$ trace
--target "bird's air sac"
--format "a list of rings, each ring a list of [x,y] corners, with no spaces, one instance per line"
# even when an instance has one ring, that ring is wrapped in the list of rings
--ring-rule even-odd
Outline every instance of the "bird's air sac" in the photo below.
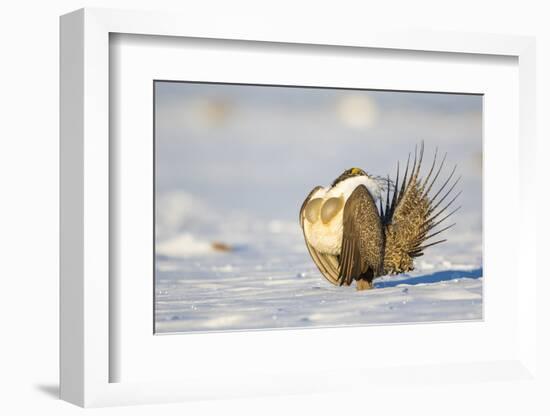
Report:
[[[324,224],[327,224],[331,219],[335,217],[338,212],[342,209],[343,205],[343,198],[337,198],[329,198],[323,205],[321,209],[321,219]]]
[[[323,200],[320,198],[315,198],[310,201],[306,207],[305,212],[305,216],[307,220],[311,223],[315,223],[317,221]]]

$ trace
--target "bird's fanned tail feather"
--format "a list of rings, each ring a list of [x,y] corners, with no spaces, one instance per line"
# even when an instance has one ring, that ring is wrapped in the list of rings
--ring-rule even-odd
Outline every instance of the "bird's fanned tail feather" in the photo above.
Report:
[[[423,181],[420,177],[420,170],[424,154],[424,146],[422,142],[419,153],[415,147],[414,161],[409,176],[410,154],[408,158],[404,176],[400,184],[399,162],[393,192],[390,199],[390,178],[387,179],[388,183],[385,209],[380,208],[380,214],[384,225],[385,235],[384,274],[396,274],[414,270],[413,259],[423,255],[423,249],[447,241],[443,239],[430,243],[430,239],[454,226],[454,223],[437,231],[429,232],[445,221],[461,207],[454,209],[441,219],[437,218],[454,203],[460,194],[459,191],[442,209],[436,211],[451,194],[460,180],[460,177],[452,181],[456,171],[456,165],[434,195],[430,196],[432,190],[443,169],[446,159],[446,154],[437,166],[438,153],[436,149],[430,169]]]

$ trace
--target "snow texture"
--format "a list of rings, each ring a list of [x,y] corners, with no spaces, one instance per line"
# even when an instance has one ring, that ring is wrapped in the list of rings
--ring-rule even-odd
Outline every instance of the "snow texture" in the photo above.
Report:
[[[160,82],[155,84],[156,214],[155,222],[156,242],[155,307],[157,333],[288,328],[469,320],[482,320],[482,97],[474,95],[339,90]],[[408,275],[377,278],[373,290],[356,291],[355,287],[334,287],[322,277],[306,250],[297,214],[305,197],[317,185],[327,186],[346,169],[358,167],[373,175],[395,175],[397,160],[403,163],[422,139],[426,146],[424,172],[428,169],[437,146],[441,155],[448,153],[441,179],[457,164],[462,180],[458,187],[462,192],[456,205],[463,206],[451,219],[457,225],[440,236],[448,242],[427,249],[424,256],[417,259],[415,271]]]
[[[453,256],[448,253],[432,256],[433,263],[418,261],[418,270],[411,274],[377,278],[374,290],[358,291],[353,287],[334,287],[322,277],[304,247],[299,233],[290,232],[290,223],[284,232],[284,226],[275,227],[271,224],[272,231],[266,230],[267,241],[238,245],[230,252],[216,252],[211,247],[205,252],[206,241],[194,241],[187,235],[175,240],[183,242],[178,257],[170,257],[158,253],[156,279],[156,333],[170,333],[188,331],[203,331],[318,327],[354,325],[469,320],[482,319],[482,271],[478,264],[460,264],[460,256]]]

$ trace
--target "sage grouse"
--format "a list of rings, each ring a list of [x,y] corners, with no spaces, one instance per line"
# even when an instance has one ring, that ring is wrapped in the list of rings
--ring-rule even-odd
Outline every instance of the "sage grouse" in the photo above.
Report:
[[[309,194],[303,203],[300,212],[300,222],[309,253],[322,274],[331,284],[350,286],[354,280],[358,290],[373,288],[373,278],[389,274],[398,274],[414,270],[414,259],[422,255],[426,248],[447,240],[427,241],[455,225],[453,224],[434,230],[461,207],[455,209],[441,217],[459,196],[459,192],[446,202],[461,178],[454,179],[456,165],[437,190],[433,188],[445,164],[446,154],[438,164],[437,148],[430,168],[425,178],[421,178],[420,172],[424,151],[423,142],[418,153],[415,147],[414,160],[409,173],[410,153],[407,162],[406,169],[401,180],[398,161],[395,180],[373,176],[358,168],[352,168],[345,171],[328,187],[317,186]]]

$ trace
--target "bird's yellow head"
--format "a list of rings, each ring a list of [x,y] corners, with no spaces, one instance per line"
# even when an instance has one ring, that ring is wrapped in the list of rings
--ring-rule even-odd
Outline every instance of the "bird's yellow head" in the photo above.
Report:
[[[368,175],[362,169],[355,167],[352,168],[347,170],[343,173],[349,174],[351,176],[357,176],[364,175],[362,176]]]
[[[332,184],[332,186],[334,186],[340,182],[346,179],[357,176],[368,176],[368,174],[363,170],[359,168],[355,167],[354,167],[344,171]]]

